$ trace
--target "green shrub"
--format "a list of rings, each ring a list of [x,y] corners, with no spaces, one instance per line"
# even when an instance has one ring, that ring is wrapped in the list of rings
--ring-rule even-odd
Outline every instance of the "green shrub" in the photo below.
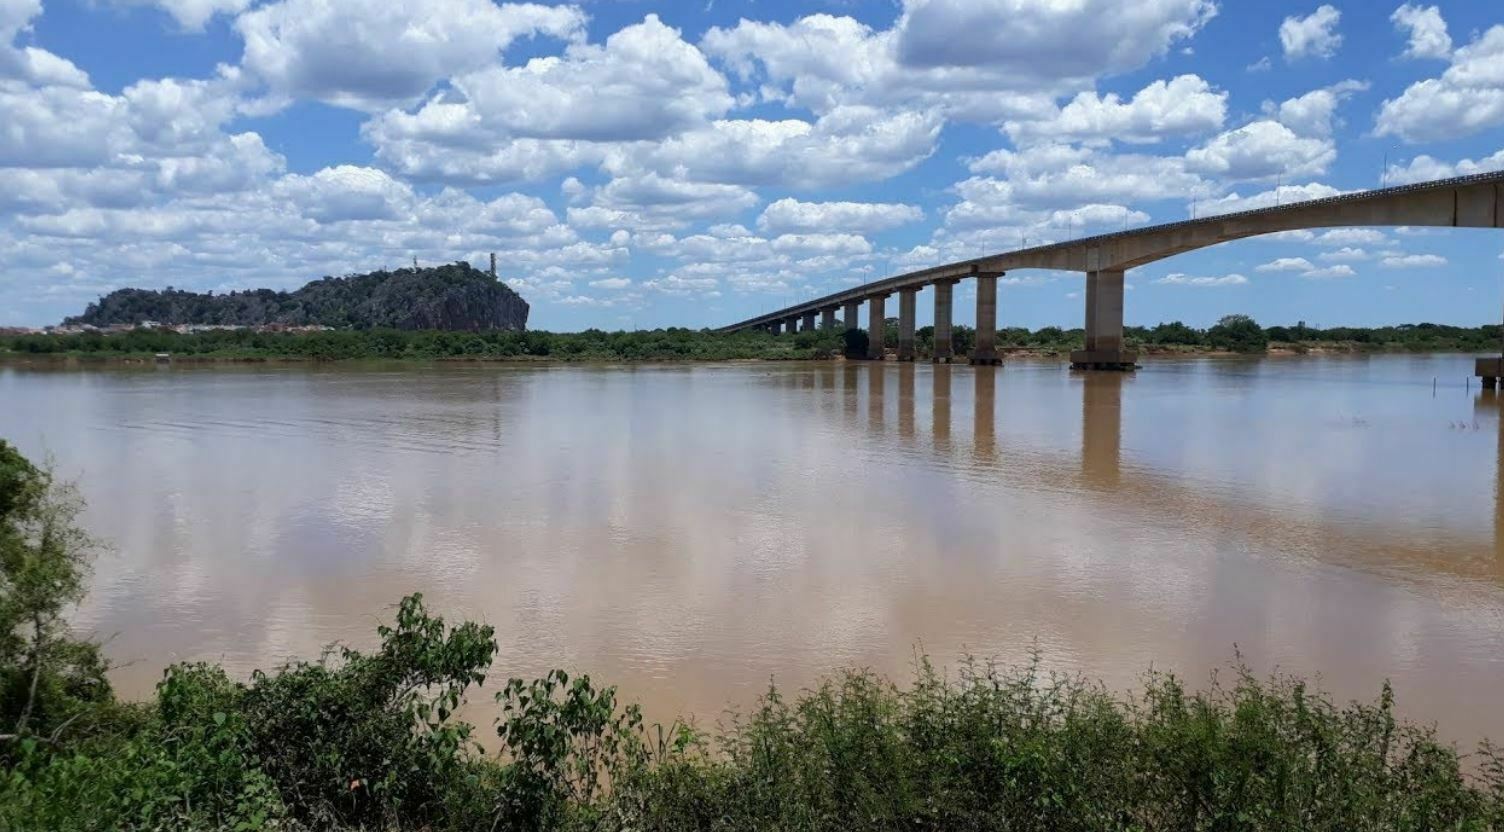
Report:
[[[1206,333],[1209,343],[1216,348],[1248,353],[1253,352],[1263,352],[1267,347],[1269,340],[1268,336],[1251,317],[1244,315],[1229,315],[1224,317]]]
[[[250,732],[250,752],[274,783],[295,816],[313,825],[430,822],[449,814],[445,802],[465,787],[464,754],[471,744],[471,727],[452,718],[468,687],[481,683],[496,649],[492,628],[468,622],[448,629],[442,620],[427,613],[418,594],[403,599],[394,625],[377,628],[382,640],[380,651],[367,655],[345,647],[314,662],[292,663],[273,673],[256,672],[249,685],[237,691],[236,706],[243,712]]]
[[[870,341],[867,331],[855,328],[844,331],[842,339],[842,347],[844,358],[858,360],[867,358]]]

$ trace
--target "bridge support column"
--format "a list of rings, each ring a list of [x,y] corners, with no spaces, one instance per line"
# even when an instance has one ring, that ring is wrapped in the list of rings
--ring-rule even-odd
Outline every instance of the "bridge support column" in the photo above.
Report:
[[[902,362],[911,362],[915,360],[916,352],[915,345],[916,296],[919,288],[900,289],[899,318],[899,331],[897,359]]]
[[[826,307],[821,310],[821,323],[820,325],[822,329],[832,329],[836,326],[835,319],[836,307]]]
[[[1124,272],[1120,269],[1087,272],[1085,326],[1085,349],[1071,352],[1072,369],[1093,370],[1132,370],[1136,368],[1137,353],[1123,349]]]
[[[868,300],[869,325],[868,332],[869,339],[868,356],[871,360],[885,360],[885,306],[886,294],[872,295]]]
[[[934,363],[950,363],[953,358],[952,320],[953,314],[953,287],[958,281],[951,279],[942,279],[934,283],[934,320],[933,359]]]
[[[811,332],[815,329],[816,323],[816,312],[812,310],[804,313],[800,332]]]
[[[1494,390],[1499,386],[1500,380],[1504,375],[1504,358],[1488,357],[1490,358],[1476,358],[1475,363],[1475,375],[1479,376],[1483,389]],[[1504,420],[1501,420],[1501,425],[1504,425]]]
[[[974,365],[997,365],[1001,363],[996,351],[997,275],[978,275],[976,291],[976,327],[974,348],[970,357],[970,363]]]
[[[782,334],[782,321],[773,321],[767,325],[767,329],[772,335],[776,336]]]
[[[843,321],[844,329],[848,330],[855,329],[860,329],[859,314],[860,301],[853,300],[845,303],[843,314]]]

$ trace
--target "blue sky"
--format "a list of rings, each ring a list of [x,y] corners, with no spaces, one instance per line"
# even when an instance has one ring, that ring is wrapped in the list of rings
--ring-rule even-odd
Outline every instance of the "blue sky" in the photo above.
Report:
[[[1504,167],[1504,7],[1492,0],[1427,4],[1202,0],[901,0],[897,2],[507,3],[471,0],[0,0],[0,325],[51,324],[115,287],[292,288],[319,276],[498,255],[501,275],[531,302],[533,328],[712,326],[914,268],[1095,232]],[[1486,230],[1357,229],[1241,241],[1163,261],[1129,273],[1129,323],[1180,319],[1200,326],[1237,311],[1270,323],[1497,322],[1504,304],[1504,235]],[[998,318],[1006,326],[1080,325],[1081,275],[1023,270],[1004,279]]]

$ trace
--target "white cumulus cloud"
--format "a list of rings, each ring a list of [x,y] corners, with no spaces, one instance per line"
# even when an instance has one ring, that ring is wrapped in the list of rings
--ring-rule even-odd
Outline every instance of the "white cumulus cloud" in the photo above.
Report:
[[[1248,284],[1248,279],[1240,274],[1231,274],[1223,276],[1191,276],[1179,273],[1173,273],[1152,281],[1156,284],[1198,287],[1222,287],[1244,285]]]
[[[1375,132],[1379,135],[1393,135],[1412,143],[1455,139],[1504,123],[1504,25],[1495,25],[1479,36],[1474,42],[1453,52],[1451,64],[1439,78],[1425,79],[1410,86],[1400,95],[1383,103],[1377,118]]]
[[[1447,265],[1448,261],[1444,256],[1430,254],[1392,254],[1383,258],[1380,262],[1381,267],[1395,269],[1428,268],[1436,268]]]
[[[1331,279],[1353,277],[1358,273],[1351,266],[1344,264],[1340,264],[1331,266],[1313,269],[1303,272],[1301,276],[1310,279]]]
[[[1173,43],[1189,39],[1216,14],[1217,6],[1208,0],[1080,0],[1064,3],[1053,0],[903,0],[903,11],[896,28],[898,53],[903,64],[920,67],[956,67],[983,66],[1001,68],[1017,76],[1036,78],[1087,78],[1131,70],[1166,52]]]
[[[312,98],[355,107],[374,108],[388,102],[407,102],[422,96],[439,80],[482,68],[494,62],[500,52],[520,37],[542,34],[560,38],[582,37],[585,16],[578,8],[545,6],[531,3],[498,5],[487,0],[417,0],[395,3],[384,0],[281,0],[254,8],[235,20],[244,42],[243,66],[267,84],[273,94]]]
[[[1297,177],[1324,173],[1337,156],[1335,144],[1328,138],[1298,135],[1286,125],[1272,120],[1260,120],[1218,135],[1203,145],[1188,151],[1185,158],[1191,171],[1234,180],[1253,180]]]
[[[1305,272],[1315,268],[1314,264],[1302,257],[1284,257],[1255,267],[1258,272]]]
[[[1341,45],[1343,38],[1336,30],[1341,18],[1341,12],[1329,4],[1324,4],[1305,17],[1291,16],[1285,18],[1279,29],[1279,35],[1286,60],[1293,60],[1309,56],[1330,58]]]
[[[757,220],[758,227],[774,233],[795,232],[838,232],[871,233],[890,229],[922,220],[924,215],[921,209],[914,205],[892,203],[826,202],[803,202],[793,198],[786,197],[769,204]]]
[[[1331,135],[1334,125],[1335,114],[1339,104],[1354,93],[1368,89],[1368,83],[1354,80],[1347,80],[1282,102],[1274,112],[1278,121],[1300,135],[1323,137]]]
[[[1227,93],[1216,91],[1203,79],[1195,75],[1181,75],[1169,80],[1153,81],[1125,102],[1116,94],[1099,95],[1095,92],[1081,92],[1051,118],[1043,120],[1009,120],[1005,129],[1015,141],[1047,140],[1055,142],[1080,141],[1114,141],[1148,143],[1173,135],[1207,132],[1221,128],[1226,115]]]
[[[1389,185],[1400,185],[1504,170],[1504,149],[1478,160],[1462,159],[1454,163],[1445,162],[1424,154],[1418,155],[1405,165],[1392,164],[1387,171],[1386,180]]]
[[[248,8],[253,0],[110,0],[118,5],[146,5],[158,7],[171,16],[183,30],[195,32],[202,31],[206,23],[217,14],[236,15]]]
[[[1437,6],[1422,7],[1411,3],[1405,3],[1394,11],[1390,18],[1396,28],[1408,32],[1408,43],[1403,57],[1422,59],[1445,59],[1451,54],[1452,40],[1448,32],[1447,25]]]

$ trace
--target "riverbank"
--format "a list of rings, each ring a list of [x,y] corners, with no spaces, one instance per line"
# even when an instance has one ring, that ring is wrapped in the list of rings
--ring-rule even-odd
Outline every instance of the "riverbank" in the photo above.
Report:
[[[825,354],[710,358],[648,357],[643,358],[531,356],[493,356],[489,355],[322,358],[291,354],[259,354],[101,353],[79,352],[33,354],[0,352],[0,366],[141,366],[169,364],[199,366],[226,365],[301,365],[315,363],[421,363],[542,365],[559,364],[635,364],[752,363],[768,361],[854,361],[838,354]],[[1254,353],[1212,348],[1153,345],[1134,345],[1141,359],[1218,358],[1385,355],[1406,354],[1486,354],[1489,350],[1470,350],[1458,348],[1410,349],[1394,346],[1355,344],[1272,344],[1265,351]],[[1069,363],[1069,351],[1024,347],[999,348],[998,353],[1006,358]],[[889,349],[885,360],[894,361],[897,351]],[[920,356],[919,361],[928,361],[930,356]],[[869,363],[866,358],[854,363]]]

